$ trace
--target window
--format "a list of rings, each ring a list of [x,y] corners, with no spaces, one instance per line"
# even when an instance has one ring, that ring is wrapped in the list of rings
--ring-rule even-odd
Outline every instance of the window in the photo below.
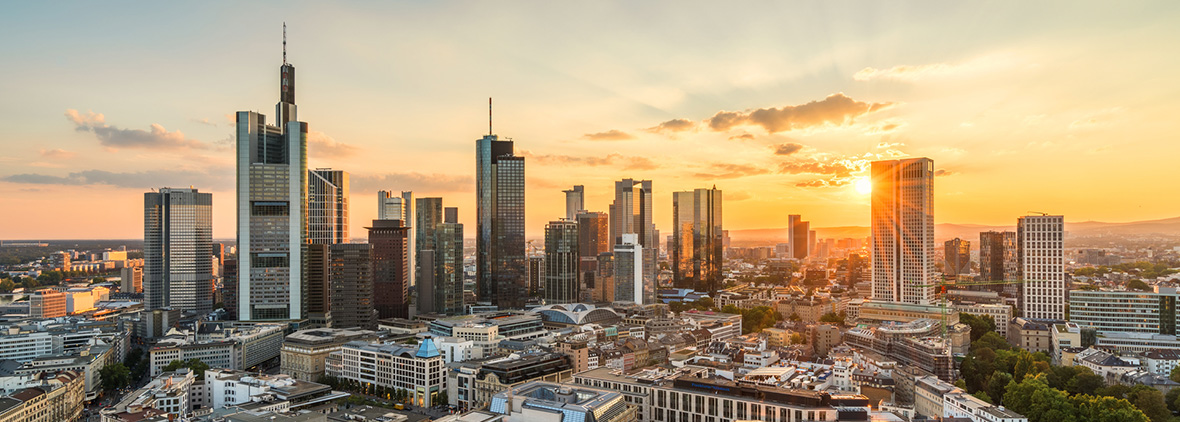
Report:
[[[253,216],[289,216],[289,206],[287,202],[274,202],[252,201],[251,203]]]

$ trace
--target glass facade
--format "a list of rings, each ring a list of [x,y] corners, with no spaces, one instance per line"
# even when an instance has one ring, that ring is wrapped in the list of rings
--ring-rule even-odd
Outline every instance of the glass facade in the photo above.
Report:
[[[203,313],[211,311],[213,303],[213,291],[212,194],[201,193],[194,189],[179,189],[163,188],[156,192],[147,192],[144,196],[145,239],[144,248],[144,282],[145,308],[150,310],[168,307]]]

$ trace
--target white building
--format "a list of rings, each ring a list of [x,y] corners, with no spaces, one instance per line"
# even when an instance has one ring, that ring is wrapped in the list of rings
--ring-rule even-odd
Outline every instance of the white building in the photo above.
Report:
[[[203,401],[193,400],[193,406],[197,407],[217,409],[250,402],[272,402],[278,404],[277,409],[286,410],[300,406],[324,402],[346,397],[347,393],[333,392],[329,386],[312,382],[297,380],[286,375],[262,375],[233,370],[211,369],[205,372],[205,378],[202,386],[205,392]]]
[[[436,338],[436,344],[446,363],[462,362],[467,360],[483,358],[483,349],[474,346],[474,341],[455,337],[443,337],[441,338]]]
[[[414,406],[430,407],[436,404],[435,395],[446,390],[446,369],[443,356],[432,339],[424,338],[418,346],[359,342],[349,342],[332,355],[340,354],[340,371],[328,366],[327,375],[390,388],[408,390]]]
[[[165,341],[149,350],[150,368],[150,376],[155,377],[164,372],[163,368],[174,360],[185,361],[192,359],[198,359],[213,368],[241,369],[241,350],[236,342],[230,341],[214,341],[202,343],[189,343]]]
[[[1021,314],[1024,318],[1041,319],[1064,320],[1066,299],[1063,240],[1064,234],[1064,223],[1063,216],[1040,215],[1019,217],[1017,227],[1019,251],[1023,282],[1020,286],[1020,300]]]
[[[630,233],[621,234],[621,242],[614,246],[614,263],[615,301],[633,303],[642,305],[644,296],[643,257],[644,247],[639,243],[638,234]]]
[[[1180,362],[1180,352],[1173,350],[1150,350],[1142,355],[1144,368],[1150,372],[1161,375],[1169,376],[1173,370]]]
[[[961,304],[955,305],[955,310],[959,312],[977,316],[988,316],[992,317],[996,324],[996,332],[1002,337],[1007,338],[1007,328],[1013,316],[1012,307],[1008,305],[994,304],[978,304],[973,303],[969,304]]]
[[[180,419],[189,416],[193,410],[189,397],[190,390],[193,386],[196,379],[194,374],[187,369],[182,369],[175,372],[168,372],[156,377],[146,385],[135,391],[126,395],[115,405],[102,410],[102,422],[114,422],[137,421],[155,416],[162,416]],[[157,412],[163,412],[167,415],[161,415]]]
[[[933,214],[934,194],[933,190],[934,178],[933,160],[925,157],[899,160],[875,161],[871,163],[872,190],[871,201],[872,263],[872,299],[883,301],[928,305],[933,303],[935,274],[934,220]]]

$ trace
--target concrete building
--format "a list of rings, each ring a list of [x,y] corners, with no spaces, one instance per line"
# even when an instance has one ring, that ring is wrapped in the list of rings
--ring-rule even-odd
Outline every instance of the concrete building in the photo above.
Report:
[[[110,345],[93,345],[74,352],[58,355],[41,356],[23,363],[13,371],[14,375],[21,376],[40,374],[53,374],[65,371],[71,371],[77,373],[84,381],[84,388],[88,399],[95,398],[101,387],[101,379],[100,370],[107,365],[118,362],[117,357]]]
[[[943,275],[951,277],[956,277],[961,274],[966,275],[971,273],[971,242],[956,238],[944,242],[944,260]]]
[[[983,281],[1013,281],[1020,279],[1020,266],[1017,237],[1016,232],[1007,231],[1003,232],[989,231],[980,233],[980,276]],[[1013,285],[1012,292],[1019,286]],[[996,290],[1004,290],[1003,286]]]
[[[373,306],[377,311],[377,318],[409,318],[410,289],[409,289],[410,273],[414,271],[409,254],[409,228],[400,220],[373,220],[372,227],[368,228],[369,243],[372,247],[371,279]]]
[[[450,365],[451,369],[446,372],[447,396],[451,404],[467,409],[482,409],[490,405],[493,396],[508,389],[517,387],[531,381],[539,381],[561,382],[569,380],[572,375],[572,368],[566,355],[552,353],[516,354],[484,360],[467,361]]]
[[[566,202],[566,213],[565,220],[574,221],[578,214],[585,212],[584,203],[584,185],[576,185],[569,189],[564,191]]]
[[[438,269],[437,256],[443,253],[436,250],[440,247],[435,244],[439,239],[436,230],[444,220],[443,199],[438,197],[418,198],[416,202],[416,211],[414,227],[415,239],[415,253],[413,262],[415,275],[417,296],[417,310],[419,314],[440,313],[437,302],[436,273]],[[422,300],[429,297],[431,300]]]
[[[1050,327],[1047,323],[1023,318],[1015,318],[1010,321],[1007,331],[1007,339],[1010,344],[1022,348],[1031,352],[1051,352],[1051,338]]]
[[[52,318],[63,317],[67,315],[67,294],[65,293],[50,289],[41,289],[30,295],[29,300],[30,305],[29,312],[31,318]]]
[[[604,422],[637,422],[637,408],[626,402],[623,395],[617,392],[576,385],[539,381],[522,384],[511,392],[501,392],[492,396],[488,413],[507,416],[511,420],[534,421],[568,421],[572,420]]]
[[[339,354],[340,366],[339,374],[329,369],[327,375],[374,385],[409,391],[412,405],[422,407],[430,407],[439,404],[435,396],[446,389],[446,370],[443,357],[431,338],[425,338],[416,346],[393,344],[383,344],[354,341],[347,343],[334,355]]]
[[[1059,320],[1065,320],[1066,292],[1064,261],[1064,225],[1063,216],[1040,215],[1019,217],[1017,230],[1019,246],[1019,255],[1023,282],[1020,287],[1018,301],[1021,314],[1024,318]]]
[[[625,244],[624,234],[635,234],[635,244],[641,247],[634,250],[641,255],[642,266],[640,271],[642,282],[634,285],[653,285],[653,295],[658,271],[659,237],[653,221],[654,215],[652,182],[648,180],[623,179],[615,182],[615,197],[609,208],[611,241],[614,246]],[[616,295],[620,290],[617,286],[618,279],[616,278]],[[628,300],[615,297],[616,301]],[[635,302],[640,304],[649,302]]]
[[[196,380],[195,374],[187,369],[181,369],[174,372],[167,372],[155,377],[146,385],[126,395],[114,405],[101,410],[102,422],[135,422],[157,418],[167,418],[173,420],[179,420],[190,416],[194,409],[190,399],[190,388],[194,387]]]
[[[578,245],[578,224],[573,220],[550,221],[545,227],[544,294],[547,303],[554,304],[576,303],[581,299],[578,276],[579,257]]]
[[[170,307],[200,313],[211,312],[213,303],[212,195],[193,189],[162,188],[161,190],[144,193],[144,277],[146,282],[144,286],[145,308],[149,310]]]
[[[609,302],[605,293],[608,284],[605,275],[600,273],[598,264],[599,256],[604,253],[609,254],[613,251],[613,242],[610,238],[609,214],[598,212],[582,212],[577,215],[578,232],[579,276],[580,287],[584,293],[581,301],[588,299],[592,301]],[[613,296],[613,286],[611,286],[611,293]]]
[[[332,323],[334,328],[352,328],[371,329],[375,327],[377,316],[374,311],[375,296],[373,245],[369,243],[355,243],[351,244],[334,244],[329,247],[332,312]]]
[[[788,239],[786,251],[786,258],[798,259],[799,260],[806,259],[808,255],[807,252],[808,238],[810,230],[809,222],[801,220],[801,215],[788,215]]]
[[[347,397],[348,393],[334,392],[328,385],[293,379],[285,375],[270,375],[223,369],[209,369],[205,373],[203,386],[206,394],[201,395],[202,400],[193,400],[194,405],[204,408],[217,409],[249,403],[268,402],[274,403],[277,409],[285,411]]]
[[[38,385],[27,388],[0,399],[0,422],[53,422],[81,420],[86,396],[82,374],[72,371],[65,371],[43,378]]]
[[[371,341],[379,339],[379,334],[375,331],[353,328],[342,329],[328,328],[317,328],[298,331],[287,336],[282,344],[281,355],[281,372],[297,380],[310,381],[315,381],[325,374],[325,361],[330,353],[340,350],[343,345],[352,341]]]
[[[410,286],[417,286],[418,273],[416,269],[418,265],[417,244],[418,231],[416,223],[417,217],[414,206],[413,191],[402,191],[399,197],[390,191],[378,191],[378,220],[401,220],[408,229],[408,250],[409,263],[413,266],[410,271]]]
[[[121,279],[120,292],[125,293],[143,293],[143,267],[139,266],[127,266],[120,270]]]
[[[991,317],[995,322],[997,335],[1007,338],[1007,328],[1013,316],[1012,307],[1008,305],[994,304],[961,303],[954,305],[954,311],[982,317],[983,316]]]
[[[644,262],[644,247],[638,243],[638,235],[631,233],[621,235],[621,240],[614,246],[613,266],[614,301],[633,303],[641,305],[652,302],[645,300],[645,292],[647,288],[643,270]],[[654,294],[654,285],[651,286]]]
[[[1069,303],[1070,321],[1082,326],[1095,329],[1102,333],[1119,332],[1171,335],[1175,337],[1178,320],[1176,310],[1177,299],[1180,295],[1175,287],[1155,286],[1151,292],[1100,290],[1071,290]]]

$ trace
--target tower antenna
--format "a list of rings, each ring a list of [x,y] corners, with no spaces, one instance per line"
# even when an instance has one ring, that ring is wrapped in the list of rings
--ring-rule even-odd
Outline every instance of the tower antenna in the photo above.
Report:
[[[492,128],[492,97],[489,97],[489,135],[490,137],[493,133]]]
[[[286,46],[287,42],[286,31],[286,25],[284,21],[283,26],[283,65],[287,64],[286,55]]]

